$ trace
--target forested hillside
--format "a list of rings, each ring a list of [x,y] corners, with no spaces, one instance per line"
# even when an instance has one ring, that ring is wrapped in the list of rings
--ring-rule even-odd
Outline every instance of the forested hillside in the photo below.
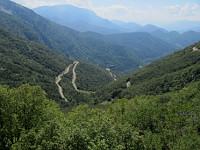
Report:
[[[0,150],[7,150],[127,150],[199,150],[200,142],[200,41],[162,59],[141,67],[147,62],[166,55],[173,47],[147,33],[135,33],[110,35],[106,36],[91,32],[83,33],[64,27],[43,18],[26,8],[7,0],[0,0]],[[122,78],[114,81],[108,71],[122,71],[126,73],[139,67],[141,68]],[[89,61],[95,64],[86,63],[79,60]],[[189,37],[190,32],[185,35],[192,41]],[[73,58],[73,60],[65,58]]]
[[[197,42],[200,40],[200,32],[189,31],[187,32],[181,33],[174,31],[170,32],[154,31],[150,33],[152,34],[151,35],[155,37],[159,38],[171,44],[172,45],[176,46],[176,47],[181,49],[186,47],[187,46]]]
[[[74,149],[79,150],[83,149],[88,150],[111,149],[116,149],[120,150],[127,149],[136,149],[134,150],[142,149],[147,150],[152,149],[159,150],[167,149],[194,150],[198,150],[200,146],[200,113],[199,109],[200,89],[200,83],[196,82],[176,93],[170,93],[162,95],[152,96],[142,96],[129,100],[123,99],[118,101],[111,105],[108,110],[91,109],[86,105],[79,106],[65,115],[61,112],[55,102],[45,99],[45,93],[38,87],[32,87],[28,85],[23,85],[17,89],[10,89],[5,86],[0,86],[0,141],[0,149],[19,149],[23,150],[32,149],[55,149],[59,150],[68,149]]]
[[[51,98],[57,100],[59,99],[59,94],[56,87],[55,82],[55,77],[61,72],[62,72],[69,63],[73,62],[57,54],[44,45],[38,42],[26,40],[16,36],[1,28],[0,29],[0,57],[1,55],[0,64],[0,84],[5,84],[11,87],[17,87],[23,84],[28,83],[32,85],[40,85],[47,93],[48,98]]]
[[[72,29],[59,25],[44,18],[38,15],[31,10],[27,8],[23,7],[8,0],[0,0],[0,6],[6,10],[10,10],[11,14],[0,11],[0,26],[14,33],[27,38],[30,40],[38,40],[42,42],[50,48],[56,52],[66,57],[71,59],[82,60],[97,64],[105,68],[111,65],[116,64],[115,68],[112,69],[123,71],[127,69],[135,69],[141,64],[142,60],[135,55],[134,52],[130,52],[130,50],[122,46],[117,46],[113,44],[108,43],[103,40],[96,40],[91,36],[86,35]],[[132,65],[127,65],[130,61]]]
[[[76,71],[76,75],[77,77],[76,82],[78,89],[88,91],[94,91],[98,90],[101,86],[106,86],[104,85],[110,82],[114,81],[112,77],[110,76],[109,72],[102,68],[100,68],[95,65],[87,63],[83,63],[82,61],[77,67]]]
[[[152,95],[176,91],[181,89],[192,82],[197,82],[200,78],[200,50],[196,51],[193,51],[193,47],[200,48],[200,42],[197,43],[186,48],[180,51],[166,57],[158,61],[152,63],[142,68],[135,71],[126,77],[115,83],[112,83],[98,91],[97,93],[97,100],[103,101],[104,100],[108,100],[122,98],[131,98],[137,95],[145,94]],[[130,86],[127,86],[128,81]]]
[[[141,58],[146,59],[150,59],[154,58],[154,61],[156,57],[160,58],[176,50],[175,45],[174,47],[168,43],[165,42],[159,39],[152,36],[151,35],[151,34],[143,32],[135,32],[133,33],[124,33],[108,35],[106,36],[106,40],[111,42],[112,43],[117,43],[122,46],[127,46],[125,47],[133,48],[136,52],[137,55]],[[170,50],[172,51],[169,51]]]
[[[47,93],[47,97],[55,100],[61,102],[60,96],[58,90],[58,88],[55,83],[55,79],[69,64],[73,64],[73,61],[65,58],[57,54],[47,47],[39,42],[26,40],[26,39],[18,37],[7,31],[1,28],[0,29],[0,57],[1,55],[0,64],[0,84],[4,85],[5,84],[11,87],[17,87],[23,84],[28,83],[32,85],[40,85]],[[89,91],[95,91],[105,84],[113,80],[107,71],[97,66],[90,64],[81,62],[76,70],[77,76],[77,86],[84,90]],[[70,85],[70,90],[63,93],[66,94],[75,92],[71,84],[72,74],[69,73],[68,75],[62,77],[63,81],[61,83],[64,87]],[[82,102],[77,97],[72,97],[74,101]]]
[[[100,65],[101,67],[106,68],[112,66],[112,70],[124,72],[131,71],[137,68],[145,63],[147,59],[152,61],[158,58],[153,57],[156,55],[151,56],[151,58],[147,57],[141,57],[142,53],[143,53],[142,49],[143,47],[137,46],[141,44],[134,45],[134,43],[132,47],[126,47],[126,45],[120,45],[120,43],[114,42],[110,42],[104,37],[100,38],[96,38],[96,34],[88,34],[82,33],[66,27],[59,25],[44,18],[38,15],[31,10],[20,5],[14,3],[8,0],[1,0],[0,5],[5,11],[0,11],[0,26],[14,33],[27,38],[30,40],[38,40],[43,43],[56,52],[68,58],[72,59],[85,61]],[[150,44],[158,44],[157,46],[155,45],[154,48],[157,47],[156,53],[161,54],[174,50],[174,48],[170,46],[165,47],[167,43],[166,42],[154,39],[153,41],[144,35],[143,38],[137,41],[143,45],[146,43]],[[152,49],[154,47],[150,47],[147,51]],[[148,46],[144,47],[148,48]]]

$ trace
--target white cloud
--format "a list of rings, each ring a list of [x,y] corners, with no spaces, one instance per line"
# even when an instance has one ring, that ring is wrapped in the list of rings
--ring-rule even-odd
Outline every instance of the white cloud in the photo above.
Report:
[[[153,9],[153,6],[152,5],[148,5],[147,8],[148,9]]]
[[[128,7],[121,5],[113,5],[109,7],[102,7],[94,8],[93,11],[95,11],[97,15],[102,16],[104,18],[106,18],[112,20],[122,20],[127,22],[131,20],[134,20],[138,18],[142,18],[142,15],[147,15],[145,11],[137,9],[133,7]]]
[[[188,3],[184,5],[173,5],[161,6],[160,4],[160,7],[152,5],[146,5],[143,9],[139,8],[136,8],[136,6],[130,6],[119,4],[120,5],[115,5],[98,7],[94,7],[93,3],[93,0],[12,0],[18,2],[20,1],[22,5],[23,5],[30,8],[34,8],[40,6],[48,5],[69,4],[79,7],[93,10],[96,14],[104,18],[106,18],[112,20],[120,20],[128,22],[133,21],[133,22],[146,23],[150,23],[154,21],[163,21],[168,22],[168,21],[189,20],[200,20],[200,5],[195,3]]]
[[[172,6],[166,6],[165,9],[166,12],[168,17],[172,16],[172,18],[170,19],[177,20],[199,20],[200,18],[200,11],[199,7],[200,7],[198,4],[194,3],[194,4],[189,3],[182,6],[178,5]]]
[[[21,0],[20,3],[26,7],[31,8],[39,7],[40,6],[50,6],[55,5],[66,4],[70,4],[78,7],[87,8],[89,9],[92,8],[92,0],[59,0],[55,1],[49,0]],[[13,1],[18,2],[17,0],[13,0]]]
[[[41,6],[50,6],[58,4],[54,2],[55,3],[51,2],[49,2],[34,0],[27,0],[23,2],[23,5],[26,7],[31,8],[35,8]]]
[[[94,10],[98,15],[111,20],[122,20],[128,22],[128,21],[141,22],[139,23],[150,22],[163,21],[165,22],[183,20],[199,20],[200,18],[200,7],[199,5],[194,3],[194,4],[189,3],[182,6],[180,5],[174,5],[162,7],[156,8],[158,9],[152,9],[154,8],[151,4],[146,7],[148,9],[138,9],[134,7],[129,7],[122,5],[114,5],[107,7],[103,7],[93,8],[93,12]]]

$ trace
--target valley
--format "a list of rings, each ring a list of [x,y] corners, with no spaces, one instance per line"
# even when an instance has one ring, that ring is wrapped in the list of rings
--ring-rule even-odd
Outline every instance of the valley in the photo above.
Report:
[[[0,150],[33,150],[37,149],[58,150],[68,149],[73,150],[189,150],[198,150],[200,145],[200,38],[198,27],[190,25],[192,21],[185,21],[196,31],[185,30],[181,32],[168,30],[152,24],[140,25],[133,22],[127,22],[106,19],[97,15],[94,11],[100,11],[102,7],[91,10],[71,5],[47,6],[31,9],[10,0],[0,0],[0,130]],[[125,5],[121,7],[115,5],[107,11],[120,9],[120,14],[126,15],[124,11]],[[148,5],[144,12],[150,11],[149,16],[156,5]],[[36,4],[44,5],[42,0]],[[96,1],[91,0],[91,6]],[[194,10],[196,5],[190,5]],[[180,29],[187,29],[181,25]],[[173,7],[169,5],[166,10]],[[157,0],[157,5],[161,2]],[[118,1],[122,4],[126,3]]]

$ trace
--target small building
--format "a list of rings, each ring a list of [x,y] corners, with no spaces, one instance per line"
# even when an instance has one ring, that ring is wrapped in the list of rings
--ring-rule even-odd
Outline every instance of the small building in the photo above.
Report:
[[[199,49],[197,47],[193,47],[193,51],[198,51]]]

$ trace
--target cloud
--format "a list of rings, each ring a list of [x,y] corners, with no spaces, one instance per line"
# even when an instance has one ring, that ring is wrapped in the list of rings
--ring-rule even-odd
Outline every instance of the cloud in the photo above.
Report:
[[[165,10],[168,16],[171,15],[172,15],[172,19],[177,20],[199,20],[200,16],[200,11],[199,7],[200,7],[198,4],[194,3],[195,4],[188,3],[183,6],[179,5],[171,6],[167,6],[166,5]]]
[[[24,0],[22,4],[26,7],[31,8],[35,8],[41,6],[48,6],[57,5],[57,3],[53,2],[55,3],[51,2],[49,2],[34,0],[26,0],[25,2]]]
[[[92,0],[54,0],[56,1],[48,0],[21,0],[20,3],[26,7],[31,8],[35,8],[41,6],[50,6],[54,5],[67,4],[73,5],[78,7],[87,8],[89,9],[92,8]],[[18,2],[17,0],[13,0],[13,1]]]
[[[148,9],[153,9],[153,6],[152,5],[148,5],[147,8]]]
[[[136,9],[136,8],[129,6],[131,7],[129,7],[122,5],[111,5],[113,6],[106,7],[102,7],[94,8],[93,11],[97,13],[96,14],[103,17],[104,18],[106,18],[112,20],[122,20],[127,22],[131,20],[131,19],[133,20],[137,18],[139,18],[143,15],[145,15],[145,11]]]
[[[18,2],[19,2],[23,5],[30,8],[33,8],[46,5],[70,4],[78,7],[90,9],[96,13],[98,15],[104,18],[112,20],[121,20],[127,22],[149,23],[157,21],[164,22],[183,20],[200,20],[200,5],[195,3],[187,3],[184,5],[172,5],[160,6],[162,5],[157,6],[152,4],[144,6],[143,8],[139,8],[133,5],[127,6],[129,5],[122,5],[122,4],[106,6],[96,7],[94,7],[93,2],[95,0],[12,0]]]

